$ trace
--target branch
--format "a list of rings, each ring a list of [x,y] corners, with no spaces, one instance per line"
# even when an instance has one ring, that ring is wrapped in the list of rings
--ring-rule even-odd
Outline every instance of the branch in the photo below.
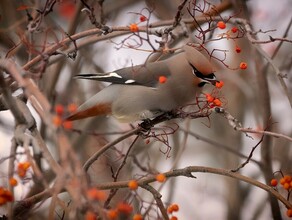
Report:
[[[182,176],[194,178],[195,177],[191,174],[196,172],[203,173],[211,173],[229,177],[245,182],[262,189],[270,193],[285,205],[288,209],[292,208],[292,204],[288,201],[278,192],[273,188],[265,184],[253,179],[231,171],[223,169],[199,166],[190,166],[180,169],[176,169],[168,172],[162,173],[167,177],[173,177]],[[116,188],[127,188],[128,186],[128,181],[121,181],[119,182],[112,182],[108,183],[98,184],[95,186],[99,189],[106,190]],[[137,181],[139,185],[139,186],[146,185],[148,184],[156,181],[156,177],[154,176],[148,176],[150,177],[145,177],[138,180]]]
[[[277,191],[273,188],[256,180],[228,170],[216,168],[207,167],[199,166],[190,166],[180,169],[176,169],[168,172],[162,173],[168,178],[172,177],[183,176],[192,178],[196,178],[191,173],[210,173],[229,177],[245,182],[262,189],[271,194],[285,205],[288,209],[292,209],[292,204],[287,200]],[[39,202],[49,198],[51,194],[52,189],[47,189],[42,192],[31,197],[25,199],[18,203],[18,206],[29,205],[31,208],[35,204]],[[101,190],[106,190],[120,188],[128,188],[128,184],[129,180],[125,181],[113,182],[98,184],[94,186]],[[141,187],[157,181],[155,174],[150,176],[146,177],[137,180],[138,185]],[[63,189],[60,193],[65,191]]]
[[[162,215],[165,220],[169,220],[168,213],[167,215],[167,210],[165,208],[161,199],[162,195],[154,188],[151,186],[147,184],[143,185],[141,185],[141,187],[150,192],[153,196],[155,200],[158,207],[159,208]]]
[[[217,107],[215,110],[216,113],[223,115],[223,117],[227,119],[229,124],[231,125],[234,130],[240,131],[246,133],[254,133],[259,134],[276,137],[277,138],[283,138],[291,142],[292,142],[292,137],[290,137],[286,135],[273,132],[269,131],[260,130],[256,130],[249,128],[243,128],[236,118],[234,117],[227,111],[223,108],[221,108]]]
[[[10,90],[6,84],[3,75],[3,73],[0,73],[0,90],[3,95],[5,102],[5,103],[12,113],[16,121],[16,124],[26,124],[27,122],[23,114],[19,108],[18,107],[17,103]],[[13,71],[18,71],[14,69],[13,66],[6,62],[4,60],[2,63],[0,59],[0,69],[4,71],[9,74]]]
[[[87,160],[83,166],[83,171],[87,172],[90,166],[105,152],[113,146],[118,143],[133,135],[138,135],[142,134],[143,135],[141,132],[149,131],[153,126],[162,122],[173,119],[178,118],[187,118],[187,117],[192,119],[202,117],[206,117],[210,115],[211,113],[210,111],[194,113],[183,113],[178,110],[177,112],[167,112],[151,120],[149,119],[144,121],[136,128],[126,133],[115,140],[109,143],[104,146],[92,156]]]
[[[68,49],[65,45],[71,42],[90,36],[94,35],[93,37],[77,44],[78,49],[87,45],[101,41],[107,40],[111,38],[128,34],[132,34],[129,27],[124,26],[122,27],[107,27],[107,31],[105,33],[104,28],[96,28],[78,33],[62,40],[45,49],[42,53],[31,60],[24,65],[23,64],[23,69],[27,70],[37,63],[43,59],[44,55],[52,55],[59,49],[63,48],[67,49],[65,53],[69,53],[77,49],[75,46]],[[144,32],[150,35],[154,35],[158,36],[162,33],[164,33],[164,30],[172,27],[174,21],[171,19],[169,20],[161,21],[152,23],[147,26],[139,26],[139,32]],[[216,6],[216,13],[219,13],[229,8],[231,5],[230,1],[225,1],[217,6]],[[206,18],[209,18],[209,15],[214,15],[215,11],[211,11],[208,15],[204,15],[196,17],[196,21],[198,24],[202,24],[206,22]],[[181,19],[181,22],[185,24],[190,24],[190,25],[194,24],[194,18],[188,18],[186,19]],[[164,27],[163,30],[158,31],[157,28],[160,27]]]

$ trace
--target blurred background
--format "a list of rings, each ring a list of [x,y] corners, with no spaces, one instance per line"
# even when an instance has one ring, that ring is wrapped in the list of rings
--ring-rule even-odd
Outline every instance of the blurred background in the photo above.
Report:
[[[251,134],[249,138],[243,133],[234,130],[221,115],[213,113],[210,118],[175,120],[156,126],[167,130],[166,125],[174,128],[179,124],[179,129],[173,134],[167,136],[171,149],[168,156],[165,152],[169,147],[154,138],[139,138],[129,156],[126,165],[121,172],[119,180],[139,178],[148,174],[167,171],[188,166],[206,166],[230,170],[236,168],[245,161],[251,150],[263,136],[259,134]],[[221,91],[225,101],[224,106],[244,127],[259,130],[268,130],[292,137],[292,115],[291,106],[274,70],[245,37],[234,39],[221,39],[208,42],[204,45],[210,53],[215,49],[227,50],[225,63],[212,59],[217,78],[225,82]],[[158,50],[160,37],[149,35],[151,44],[144,42],[140,45],[139,38],[129,38],[130,34],[119,34],[115,35],[90,35],[77,41],[78,47],[77,55],[74,60],[65,55],[75,50],[73,43],[67,44],[55,54],[43,59],[27,69],[29,75],[49,101],[52,107],[58,104],[67,106],[73,103],[79,105],[108,84],[73,79],[74,74],[104,72],[143,63],[148,59],[153,46]],[[13,58],[22,67],[48,47],[69,36],[95,28],[84,11],[84,4],[79,0],[35,1],[1,0],[0,5],[0,58]],[[179,203],[180,209],[176,216],[180,219],[245,219],[274,219],[269,200],[269,195],[263,190],[231,178],[207,173],[194,173],[195,179],[183,177],[170,178],[164,185],[152,184],[161,191],[163,203]],[[99,23],[112,27],[127,27],[136,22],[139,26],[173,20],[182,1],[174,0],[122,0],[84,1],[93,9]],[[289,27],[291,20],[292,1],[288,0],[275,1],[271,0],[207,1],[213,5],[224,5],[219,14],[225,19],[229,16],[243,18],[250,22],[258,40],[269,41],[271,37],[282,38]],[[65,131],[82,164],[101,147],[132,128],[132,124],[122,124],[110,117],[84,119],[73,124],[73,128]],[[264,183],[273,177],[273,172],[281,170],[285,174],[291,174],[292,145],[287,139],[265,136],[259,147],[255,150],[251,161],[238,172]],[[111,169],[117,169],[134,137],[127,139],[108,151],[89,169],[90,179],[95,184],[112,181]],[[14,132],[14,119],[10,111],[0,111],[0,118],[0,185],[7,185],[7,169],[11,143]],[[292,69],[291,42],[283,42],[273,59],[273,63],[286,76],[284,80],[291,95]],[[169,43],[169,47],[178,47],[188,42],[202,43],[197,29],[186,23],[172,31],[180,37]],[[53,155],[58,159],[58,146],[54,138],[54,131],[47,126],[28,101],[27,104],[37,122],[37,126]],[[111,202],[112,206],[131,194],[135,205],[145,211],[152,199],[152,195],[140,188],[135,195],[127,189],[121,189]],[[24,181],[15,188],[15,199],[20,200],[26,197],[27,193],[32,195],[39,190],[32,180]],[[187,1],[183,11],[183,18],[191,18],[188,8],[193,12],[194,8],[213,7],[203,1]],[[31,17],[36,18],[39,9],[48,8],[48,4],[52,4],[52,11],[44,16],[40,16],[41,22],[36,22],[37,28],[28,25]],[[281,41],[258,44],[268,56],[272,57]],[[46,217],[48,201],[32,212],[31,219]],[[225,30],[218,29],[206,35],[209,39],[218,39],[224,33],[236,25],[228,23]],[[43,160],[41,165],[48,182],[54,180],[50,173],[50,168]],[[248,64],[246,71],[237,68],[242,61]],[[285,219],[286,208],[280,203],[281,216]],[[23,91],[16,86],[14,96],[21,95]],[[7,208],[2,206],[0,210],[0,216],[6,214]],[[178,34],[187,27],[187,37]],[[141,22],[140,15],[145,15],[149,20]],[[292,31],[288,31],[286,38],[292,39]],[[287,191],[279,189],[281,194],[287,197]],[[23,154],[18,154],[17,161],[23,160]],[[235,50],[236,45],[242,49],[239,54]],[[140,50],[127,47],[138,45]],[[154,213],[147,219],[156,219]],[[206,87],[205,92],[211,91],[212,87]],[[206,28],[207,23],[202,23],[202,29]],[[157,30],[165,27],[157,24]],[[195,16],[201,16],[197,10]],[[56,209],[56,214],[63,211]],[[18,152],[24,152],[21,147]],[[278,172],[276,178],[281,178]],[[65,195],[64,200],[70,200]]]

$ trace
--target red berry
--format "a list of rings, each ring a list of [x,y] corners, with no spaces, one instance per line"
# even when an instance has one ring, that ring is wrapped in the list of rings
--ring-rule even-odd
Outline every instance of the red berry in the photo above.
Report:
[[[164,83],[168,80],[167,79],[165,76],[160,76],[159,79],[159,83],[163,84]]]
[[[277,186],[278,182],[277,179],[272,179],[270,183],[272,187],[273,185],[273,187]]]
[[[141,15],[140,18],[140,22],[143,22],[147,20],[147,17],[143,15]]]
[[[241,62],[239,66],[241,70],[242,69],[243,70],[247,69],[247,63],[243,62]]]
[[[235,50],[238,54],[239,53],[241,52],[241,48],[238,46],[236,46]]]
[[[230,30],[234,33],[236,33],[238,30],[238,28],[236,27],[234,27]]]
[[[55,106],[55,110],[56,114],[60,115],[59,116],[63,115],[64,111],[64,106],[60,104],[58,104]]]
[[[178,210],[179,212],[179,208],[178,204],[172,204],[172,207],[173,211],[177,212]]]
[[[225,22],[221,21],[220,20],[217,24],[217,27],[221,29],[225,29],[226,27],[226,26]]]

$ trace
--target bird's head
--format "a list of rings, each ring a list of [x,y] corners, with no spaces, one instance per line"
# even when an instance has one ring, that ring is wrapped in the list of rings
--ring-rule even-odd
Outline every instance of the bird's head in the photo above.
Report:
[[[213,74],[214,71],[210,62],[203,54],[193,47],[186,45],[182,48],[185,52],[186,58],[188,62],[192,69],[192,73],[198,78],[197,83],[198,83],[198,87],[202,87],[206,84],[208,83],[214,85],[218,82],[214,73]]]

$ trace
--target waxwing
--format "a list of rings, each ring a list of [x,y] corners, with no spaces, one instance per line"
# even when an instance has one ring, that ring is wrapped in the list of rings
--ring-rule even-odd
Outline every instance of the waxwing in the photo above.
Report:
[[[215,84],[217,81],[213,71],[212,66],[208,59],[200,52],[192,46],[184,45],[181,53],[176,53],[168,59],[136,66],[129,67],[106,73],[90,74],[77,75],[76,78],[81,79],[88,79],[108,82],[113,83],[108,86],[83,103],[76,112],[67,118],[67,120],[76,120],[94,116],[107,115],[112,115],[119,120],[123,122],[132,122],[137,120],[141,120],[154,117],[165,112],[170,111],[194,101],[195,97],[200,93],[202,88],[206,83]]]

